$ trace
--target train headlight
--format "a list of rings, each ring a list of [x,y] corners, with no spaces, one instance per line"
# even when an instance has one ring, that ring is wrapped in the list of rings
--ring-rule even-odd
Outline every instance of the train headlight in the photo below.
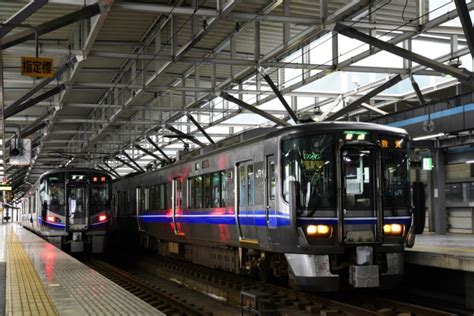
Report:
[[[383,227],[384,233],[385,235],[398,236],[402,235],[404,231],[404,225],[398,224],[385,224]]]
[[[331,234],[331,227],[327,225],[308,225],[306,228],[306,235],[310,237],[329,237]]]
[[[57,223],[61,222],[61,219],[57,217],[53,216],[47,216],[46,221],[49,222],[54,223],[59,222]]]
[[[99,223],[104,222],[108,220],[108,216],[106,214],[103,214],[99,215],[94,218],[94,222],[97,223]]]

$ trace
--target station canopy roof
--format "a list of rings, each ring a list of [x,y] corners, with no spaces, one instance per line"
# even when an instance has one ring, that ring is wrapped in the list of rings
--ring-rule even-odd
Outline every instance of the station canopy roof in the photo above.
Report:
[[[173,160],[179,151],[201,147],[255,127],[275,127],[295,124],[294,118],[306,116],[316,120],[367,120],[422,104],[415,85],[427,103],[434,92],[461,84],[471,86],[472,56],[466,34],[456,6],[460,2],[470,11],[474,6],[473,2],[444,0],[393,1],[335,0],[182,0],[178,1],[56,0],[18,1],[0,0],[0,32],[2,53],[4,114],[3,163],[0,172],[18,193],[24,192],[44,171],[61,166],[85,166],[107,169],[116,177],[143,170],[152,163]],[[25,65],[21,57],[36,57],[53,59],[53,77],[40,78],[22,75]],[[19,137],[31,140],[31,165],[19,166],[10,164],[11,140]],[[279,97],[286,101],[287,110]]]

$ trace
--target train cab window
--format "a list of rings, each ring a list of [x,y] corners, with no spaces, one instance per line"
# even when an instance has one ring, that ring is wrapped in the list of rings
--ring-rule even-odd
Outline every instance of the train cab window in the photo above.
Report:
[[[43,207],[44,211],[48,210],[58,215],[65,216],[65,183],[64,174],[60,173],[61,174],[49,174],[43,178],[40,182],[40,192],[41,204]]]
[[[250,165],[247,165],[247,170],[248,190],[248,206],[253,206],[254,204],[254,167],[252,164],[248,164]]]
[[[342,157],[345,193],[344,207],[351,210],[358,209],[372,209],[374,197],[373,186],[374,155],[373,151],[359,148],[348,148],[343,150],[343,157]]]
[[[380,141],[382,149],[383,198],[383,206],[387,209],[394,209],[399,208],[404,209],[409,208],[411,203],[410,194],[409,169],[409,161],[408,140],[402,137],[386,136],[381,136]]]
[[[103,181],[92,181],[91,188],[91,211],[90,209],[91,214],[95,214],[104,210],[110,207],[110,182],[107,176]]]
[[[335,190],[334,137],[331,135],[307,135],[282,141],[282,187],[284,200],[288,202],[289,198],[289,185],[290,181],[296,181],[300,190],[302,206],[311,213],[321,209],[333,209],[336,207]]]
[[[219,172],[217,172],[212,174],[212,207],[220,207],[221,203],[221,186],[220,182],[221,178]]]
[[[221,207],[225,207],[226,206],[227,196],[227,179],[226,172],[224,171],[220,171],[221,185]]]
[[[203,207],[206,208],[210,208],[212,203],[211,202],[211,178],[211,174],[208,174],[204,175],[204,191],[203,189],[204,194],[203,203],[204,201]]]

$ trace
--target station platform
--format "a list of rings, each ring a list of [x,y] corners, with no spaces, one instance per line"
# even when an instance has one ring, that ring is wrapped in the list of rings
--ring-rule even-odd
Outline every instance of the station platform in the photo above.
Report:
[[[0,316],[5,310],[5,315],[164,315],[148,304],[74,258],[18,225],[13,223],[5,225],[0,225]]]
[[[444,235],[429,233],[416,236],[415,246],[411,249],[407,248],[405,259],[406,263],[461,271],[470,272],[474,272],[474,234],[446,234]]]

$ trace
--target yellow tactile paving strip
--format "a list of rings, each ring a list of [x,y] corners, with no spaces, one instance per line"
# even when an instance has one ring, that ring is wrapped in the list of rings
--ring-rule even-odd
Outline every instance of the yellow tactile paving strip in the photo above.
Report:
[[[7,245],[7,260],[6,305],[6,315],[59,315],[40,278],[32,263],[27,255],[20,242],[11,228],[8,230]]]

